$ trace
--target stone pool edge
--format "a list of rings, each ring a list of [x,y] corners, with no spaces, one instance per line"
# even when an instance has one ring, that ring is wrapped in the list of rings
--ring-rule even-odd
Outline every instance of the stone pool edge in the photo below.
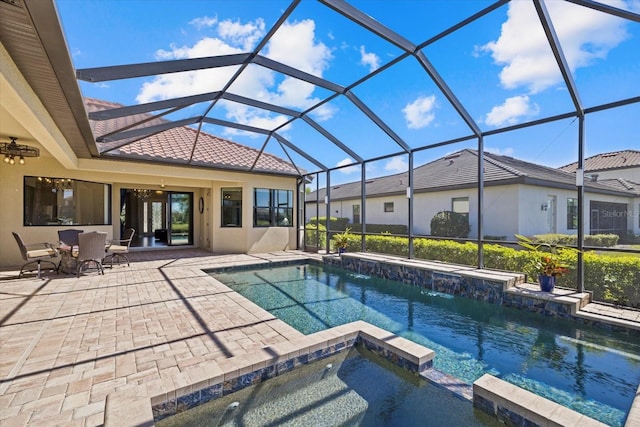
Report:
[[[380,328],[363,321],[356,321],[302,337],[294,342],[282,342],[262,349],[250,354],[237,356],[227,359],[224,364],[225,371],[214,361],[186,368],[181,374],[183,385],[176,389],[174,380],[161,390],[148,388],[145,384],[111,393],[106,397],[104,427],[141,426],[153,426],[155,421],[249,386],[291,370],[300,365],[312,362],[348,349],[358,344],[399,366],[418,374],[432,368],[434,351]]]
[[[413,372],[436,385],[450,390],[454,396],[472,400],[473,406],[507,423],[535,426],[574,426],[587,427],[606,426],[605,424],[488,374],[484,375],[472,384],[472,397],[438,383],[439,374],[432,368],[435,351],[363,321],[357,321],[305,336],[295,342],[282,342],[248,355],[237,356],[227,359],[225,371],[214,361],[187,368],[182,374],[184,381],[181,387],[169,386],[162,390],[150,389],[143,385],[111,393],[106,397],[104,427],[119,427],[133,425],[140,427],[152,426],[158,420],[289,371],[297,367],[349,349],[359,343],[384,358]],[[627,417],[626,426],[632,426],[640,417],[640,398],[638,394]]]
[[[362,321],[358,321],[302,337],[294,342],[283,342],[248,355],[237,356],[220,362],[224,370],[215,361],[187,368],[166,387],[159,387],[157,382],[124,389],[107,395],[103,427],[144,426],[154,426],[153,406],[166,402],[171,395],[176,402],[178,398],[215,384],[224,387],[225,376],[230,381],[248,374],[250,378],[259,369],[266,369],[267,360],[286,363],[300,357],[300,351],[320,351],[323,357],[352,347],[358,338],[370,342],[370,350],[381,350],[391,359],[410,360],[415,355],[404,347],[417,349],[419,354],[431,354],[429,361],[430,367],[435,353],[431,350]],[[527,421],[532,425],[581,425],[599,426],[603,424],[563,406],[487,374],[470,385],[459,382],[452,387],[446,387],[454,396],[472,401],[477,408],[498,417],[508,416]],[[331,265],[336,263],[327,260],[336,257],[329,255],[321,259],[314,258],[258,263],[230,267],[206,269],[206,272],[273,267],[307,262],[319,265]],[[436,385],[444,387],[441,383],[450,382],[450,377],[435,370],[425,365],[420,377]],[[640,419],[640,386],[626,418],[625,427],[636,425]],[[509,277],[500,277],[501,287],[527,294],[532,291],[519,288],[524,284]],[[487,394],[499,396],[505,387],[511,391],[499,399],[499,403],[488,403]],[[394,258],[396,266],[414,261]],[[561,416],[563,424],[559,424],[553,419],[544,416]],[[461,274],[459,270],[444,273],[444,283],[448,282],[448,273]],[[346,337],[352,337],[350,346],[339,344],[345,341]],[[485,398],[485,409],[474,401]],[[635,327],[627,328],[622,328],[632,332],[639,332]],[[542,424],[535,423],[535,420],[546,419]],[[575,312],[566,317],[575,319]],[[264,352],[269,352],[269,356],[264,358]],[[601,325],[608,322],[592,322]],[[476,279],[486,280],[487,276]]]

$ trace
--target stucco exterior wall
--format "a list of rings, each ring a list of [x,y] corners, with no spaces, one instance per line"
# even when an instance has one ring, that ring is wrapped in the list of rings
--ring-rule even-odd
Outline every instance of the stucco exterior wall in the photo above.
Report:
[[[569,198],[577,198],[577,191],[518,184],[485,187],[483,220],[484,224],[483,235],[502,237],[513,241],[515,234],[531,235],[549,233],[576,234],[578,230],[569,228],[567,222],[567,202]],[[471,227],[469,238],[478,238],[478,195],[476,189],[460,189],[437,192],[414,193],[414,235],[431,235],[430,222],[432,217],[440,211],[452,209],[453,198],[469,197],[469,220]],[[405,195],[380,197],[368,196],[366,203],[366,223],[387,224],[408,224],[408,201]],[[592,201],[626,204],[627,209],[624,214],[627,218],[628,230],[640,235],[640,203],[639,198],[634,199],[586,192],[585,197],[585,233],[590,234],[590,217],[589,206]],[[352,206],[361,203],[360,199],[331,201],[330,207],[333,217],[348,217],[353,223]],[[306,203],[306,219],[316,216],[316,203]],[[394,213],[383,213],[384,202],[394,202]],[[320,215],[325,216],[326,205],[322,201],[319,205]]]
[[[186,168],[164,167],[155,166],[155,175],[135,174],[136,164],[124,162],[118,166],[128,171],[123,173],[99,171],[73,170],[67,169],[47,154],[43,154],[39,159],[29,159],[25,165],[10,165],[0,162],[0,198],[4,205],[0,212],[0,236],[4,244],[0,246],[0,267],[17,266],[22,264],[21,254],[10,232],[17,231],[27,243],[44,242],[56,243],[58,239],[57,231],[70,226],[23,226],[23,176],[40,176],[69,178],[111,184],[111,210],[112,224],[96,226],[83,225],[76,227],[88,231],[107,231],[107,238],[119,238],[120,188],[160,189],[161,179],[164,191],[177,191],[192,192],[194,199],[194,246],[208,249],[220,253],[238,253],[279,250],[296,248],[295,227],[253,228],[253,189],[257,187],[295,190],[296,178],[263,176],[255,174],[209,172],[215,179],[205,180],[197,178],[174,178],[177,169],[182,169],[183,176],[188,175]],[[243,226],[236,228],[221,227],[221,187],[243,187]],[[204,201],[204,211],[201,215],[198,210],[198,201],[201,196]]]
[[[640,167],[632,167],[634,168],[619,169],[615,170],[599,171],[586,174],[591,175],[598,174],[597,180],[609,179],[613,179],[620,178],[624,179],[638,183],[640,182]]]

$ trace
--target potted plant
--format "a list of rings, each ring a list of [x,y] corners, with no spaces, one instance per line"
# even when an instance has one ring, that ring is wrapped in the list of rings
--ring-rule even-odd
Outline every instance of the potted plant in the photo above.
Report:
[[[347,228],[344,232],[336,234],[332,237],[334,248],[337,249],[339,254],[341,254],[345,252],[351,236],[350,232],[351,228]]]
[[[538,277],[538,282],[542,291],[547,292],[552,292],[555,286],[556,279],[569,271],[569,266],[561,260],[558,254],[558,245],[553,243],[544,242],[538,243],[527,237],[517,234],[518,244],[523,247],[534,253],[531,264],[537,273]]]

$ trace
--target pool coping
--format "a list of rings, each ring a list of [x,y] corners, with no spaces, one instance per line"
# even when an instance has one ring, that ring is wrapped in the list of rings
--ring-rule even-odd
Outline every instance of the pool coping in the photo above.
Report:
[[[177,389],[167,388],[159,393],[144,386],[117,391],[107,395],[105,408],[104,427],[120,427],[124,425],[134,425],[140,427],[153,426],[157,420],[183,411],[292,370],[297,367],[349,349],[360,343],[384,358],[417,374],[421,378],[452,392],[453,396],[469,400],[474,407],[510,425],[547,426],[601,427],[607,425],[489,374],[484,375],[469,386],[432,368],[434,351],[363,321],[357,321],[306,336],[295,342],[283,342],[249,355],[238,356],[228,359],[227,370],[222,370],[215,362],[187,368],[183,373],[185,382]],[[627,417],[626,426],[636,425],[640,417],[640,397],[637,396]],[[455,387],[472,388],[472,396],[458,391]],[[201,401],[193,398],[194,394],[207,394],[207,399]],[[266,370],[270,370],[275,374],[264,378],[259,375]],[[158,414],[169,406],[171,411]],[[212,388],[218,392],[211,393]]]
[[[148,388],[146,384],[107,394],[105,405],[104,427],[119,427],[123,425],[152,426],[156,420],[166,417],[270,378],[289,371],[300,365],[312,362],[348,349],[357,344],[361,344],[378,355],[418,375],[426,370],[432,369],[434,351],[380,328],[363,321],[356,321],[302,337],[294,342],[282,342],[247,355],[236,356],[226,360],[222,367],[217,362],[209,362],[186,368],[181,374],[182,382],[179,388],[175,388],[176,378],[171,384],[167,383],[161,390]],[[195,395],[205,397],[197,400]]]
[[[407,259],[381,254],[355,252],[339,255],[326,255],[322,258],[325,264],[363,274],[394,280],[406,285],[416,286],[461,297],[470,298],[540,314],[640,336],[640,311],[630,308],[622,310],[602,304],[594,304],[591,300],[591,293],[556,287],[552,293],[540,291],[539,286],[525,282],[525,274],[478,268],[469,266],[418,259]],[[614,317],[617,312],[635,313],[634,320]],[[598,306],[596,312],[589,309],[594,306]],[[383,270],[381,266],[387,266],[388,270]],[[422,275],[415,273],[421,271]]]
[[[217,386],[222,390],[228,382],[244,383],[270,367],[284,373],[293,368],[306,356],[309,362],[352,347],[359,340],[382,356],[397,362],[406,367],[417,366],[416,372],[424,379],[449,390],[454,396],[472,401],[475,407],[504,420],[527,422],[531,425],[577,425],[600,426],[604,424],[540,396],[487,374],[470,385],[432,368],[432,362],[435,354],[432,350],[363,321],[358,321],[301,337],[293,341],[282,342],[247,355],[236,356],[219,362],[204,363],[186,368],[180,375],[161,387],[156,384],[147,384],[110,393],[106,398],[103,427],[127,425],[154,426],[153,408],[174,400],[176,408],[179,399],[212,386]],[[568,290],[556,296],[548,294],[543,295],[525,283],[510,280],[504,271],[495,273],[511,282],[505,288],[511,291],[546,301],[558,300],[583,307],[584,302],[581,296],[576,303]],[[212,268],[203,270],[207,272],[236,271],[240,269],[268,268],[305,263],[332,265],[327,262],[327,257],[336,258],[333,254],[321,258],[309,257],[305,259],[248,263],[238,266]],[[627,416],[625,427],[637,425],[640,420],[640,386]],[[385,260],[415,267],[415,262],[422,264],[422,260],[407,260],[382,255]],[[640,331],[633,322],[613,321],[613,327]],[[485,270],[474,276],[484,280],[491,271]],[[593,324],[602,325],[613,320],[596,318]],[[190,406],[189,399],[183,399],[181,405]],[[473,267],[465,266],[466,273],[473,271]],[[572,319],[579,312],[578,307],[572,314]],[[378,255],[366,254],[369,259]],[[455,265],[448,272],[453,272]]]

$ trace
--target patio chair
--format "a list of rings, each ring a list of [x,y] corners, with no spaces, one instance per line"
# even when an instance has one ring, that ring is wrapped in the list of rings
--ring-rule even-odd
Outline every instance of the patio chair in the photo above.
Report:
[[[19,233],[13,232],[12,233],[20,249],[23,260],[27,261],[21,268],[19,275],[19,277],[22,277],[23,273],[28,265],[33,264],[37,265],[37,279],[43,279],[41,275],[42,262],[48,263],[52,265],[54,270],[57,270],[58,266],[55,262],[50,260],[59,256],[58,252],[54,245],[45,242],[26,245]]]
[[[64,230],[58,230],[59,244],[61,252],[61,258],[59,262],[57,271],[59,272],[63,266],[63,262],[65,257],[64,255],[71,254],[73,248],[78,246],[78,234],[83,233],[85,230],[73,229],[66,229]],[[75,262],[74,265],[75,268]]]
[[[84,232],[84,230],[72,229],[67,229],[63,230],[58,230],[58,234],[59,240],[61,245],[72,246],[76,246],[79,244],[78,235]]]
[[[98,269],[99,273],[104,274],[102,263],[102,261],[105,256],[106,239],[107,233],[94,231],[92,232],[82,233],[78,234],[78,251],[76,272],[78,278],[83,267],[83,266],[94,263]]]
[[[122,258],[126,259],[128,267],[130,264],[130,262],[127,255],[129,251],[130,246],[135,233],[135,229],[131,228],[127,228],[124,232],[122,239],[117,239],[111,240],[107,248],[107,254],[105,258],[105,264],[108,257],[110,261],[110,267],[111,269],[113,266],[114,257],[117,261],[118,265],[120,264],[120,259]]]

